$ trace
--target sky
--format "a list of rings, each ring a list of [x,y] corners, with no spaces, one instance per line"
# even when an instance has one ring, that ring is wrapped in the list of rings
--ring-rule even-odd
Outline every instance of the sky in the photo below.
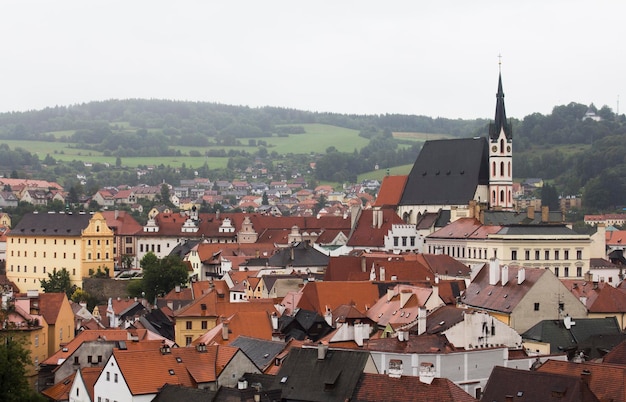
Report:
[[[3,0],[0,6],[0,112],[33,110],[102,100],[138,98],[212,102],[253,107],[274,106],[312,111],[358,114],[395,113],[466,119],[494,117],[498,74],[501,69],[508,117],[522,118],[533,113],[549,114],[554,106],[575,102],[598,107],[605,105],[622,114],[626,108],[626,55],[624,51],[626,4],[623,0],[582,1],[578,0],[487,1],[483,0],[394,1],[198,0],[106,0]],[[625,102],[623,107],[618,106],[621,94]]]

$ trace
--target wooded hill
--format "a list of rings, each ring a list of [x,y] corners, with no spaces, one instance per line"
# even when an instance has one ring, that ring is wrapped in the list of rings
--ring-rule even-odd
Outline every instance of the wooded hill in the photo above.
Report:
[[[351,153],[339,152],[329,142],[327,152],[317,156],[317,179],[324,180],[347,181],[377,165],[382,169],[413,162],[422,143],[394,138],[391,132],[410,132],[446,134],[456,137],[485,136],[489,119],[466,120],[395,114],[375,115],[349,115],[330,113],[320,113],[273,107],[254,108],[211,103],[132,99],[93,102],[65,107],[59,106],[36,111],[0,113],[0,139],[38,140],[73,143],[75,147],[120,157],[172,155],[176,152],[171,146],[191,146],[209,156],[246,157],[259,154],[223,149],[228,146],[259,145],[260,156],[277,157],[263,150],[264,138],[303,135],[302,124],[319,123],[358,130],[371,143]],[[514,178],[539,177],[548,180],[563,194],[584,194],[586,206],[593,210],[610,210],[626,204],[626,119],[624,115],[616,116],[611,109],[605,106],[598,110],[593,106],[572,103],[555,107],[550,115],[535,113],[520,120],[512,119],[515,157]],[[594,112],[601,120],[583,119],[588,111]],[[30,155],[19,155],[19,159]]]

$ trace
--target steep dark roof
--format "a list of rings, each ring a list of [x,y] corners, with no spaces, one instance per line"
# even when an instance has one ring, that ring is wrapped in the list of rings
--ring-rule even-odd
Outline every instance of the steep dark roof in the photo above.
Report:
[[[563,320],[543,320],[522,334],[522,338],[549,343],[551,347],[551,353],[557,353],[569,350],[571,354],[578,349],[579,344],[589,340],[591,336],[600,335],[619,335],[621,332],[615,316],[607,318],[577,319],[571,321],[575,323],[568,329],[564,324]]]
[[[346,351],[329,349],[323,359],[318,359],[318,348],[292,348],[289,353],[276,377],[276,386],[282,387],[282,400],[312,401],[344,401],[349,400],[355,389],[369,357],[369,353],[360,351]]]
[[[487,138],[483,137],[466,139],[453,139],[426,141],[410,173],[399,205],[467,205],[474,197],[478,185],[487,185],[489,177],[488,150]]]
[[[310,267],[314,266],[323,267],[327,267],[330,257],[327,255],[322,253],[314,248],[306,242],[301,242],[282,249],[280,251],[269,258],[269,262],[270,266],[282,267],[293,266],[294,268],[301,267]]]
[[[213,401],[217,393],[217,392],[206,389],[201,389],[188,387],[177,385],[165,384],[158,394],[153,400],[153,402],[166,402],[175,401],[198,402]]]
[[[498,86],[498,91],[496,95],[497,100],[496,107],[495,115],[495,119],[494,123],[491,123],[489,129],[489,135],[491,139],[496,140],[500,133],[501,129],[505,129],[504,130],[507,140],[512,140],[512,129],[510,124],[507,120],[506,116],[504,98],[501,75],[499,75]]]
[[[92,216],[88,214],[36,213],[31,213],[23,216],[18,224],[7,236],[80,236],[82,231],[87,227]]]
[[[230,345],[241,349],[254,363],[260,370],[264,370],[271,364],[273,360],[285,347],[285,343],[283,342],[271,341],[247,337],[245,336],[238,336]]]

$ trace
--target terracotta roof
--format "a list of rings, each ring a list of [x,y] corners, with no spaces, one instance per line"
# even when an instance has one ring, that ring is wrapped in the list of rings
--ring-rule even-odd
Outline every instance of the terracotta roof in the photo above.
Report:
[[[392,400],[398,402],[427,401],[432,402],[475,402],[478,400],[472,397],[451,381],[445,378],[434,378],[430,384],[422,382],[418,376],[403,376],[399,378],[393,378],[388,375],[363,373],[352,397],[350,401],[365,402],[383,401]]]
[[[604,282],[597,283],[574,279],[561,279],[561,281],[568,289],[573,294],[580,300],[586,300],[584,303],[590,313],[622,313],[626,312],[626,289],[615,288],[609,284]]]
[[[386,176],[384,177],[375,202],[373,206],[378,207],[387,205],[392,206],[397,206],[400,201],[409,175],[403,175],[401,176]]]
[[[452,306],[442,306],[427,316],[426,327],[426,331],[430,334],[443,332],[457,324],[464,321],[464,316],[467,312],[472,310],[465,309]]]
[[[388,234],[391,229],[393,224],[404,224],[404,222],[393,209],[384,208],[378,211],[372,210],[362,210],[354,229],[349,238],[347,245],[353,247],[384,247],[384,237]],[[374,225],[374,212],[382,212],[382,221],[380,225]]]
[[[379,338],[372,338],[364,345],[364,349],[382,352],[403,353],[409,354],[414,353],[427,353],[437,354],[453,352],[457,350],[454,345],[450,344],[445,336],[438,334],[423,334],[419,336],[411,334],[408,340],[403,341],[399,341],[397,337]]]
[[[87,390],[92,402],[94,399],[94,386],[102,370],[102,367],[88,367],[80,369],[80,374],[82,377],[85,387]]]
[[[446,254],[418,254],[416,260],[435,274],[441,275],[469,277],[471,270],[469,267],[450,256]]]
[[[466,290],[466,282],[462,279],[457,280],[440,280],[438,286],[439,293],[439,297],[447,304],[456,304],[460,297]]]
[[[48,398],[54,401],[69,401],[69,394],[76,375],[76,371],[65,378],[50,387],[45,389],[41,393]]]
[[[367,306],[373,306],[379,299],[378,287],[374,284],[369,282],[308,282],[300,292],[302,296],[297,304],[301,308],[323,314],[325,313],[327,309],[331,311],[340,306],[345,304],[352,305],[360,311],[365,311]],[[287,295],[283,300],[288,299]]]
[[[130,236],[143,231],[143,227],[137,222],[131,214],[126,211],[103,211],[102,214],[106,221],[108,227],[112,229],[117,236]]]
[[[548,360],[536,370],[541,375],[548,373],[559,374],[573,377],[580,380],[583,370],[589,371],[589,386],[591,390],[597,397],[600,401],[626,401],[626,367],[619,365],[600,363],[582,362],[584,363],[575,363],[563,361]]]
[[[484,225],[480,223],[480,221],[474,218],[461,218],[436,231],[427,236],[430,238],[455,239],[487,239],[487,235],[497,233],[503,228],[498,225]]]
[[[60,312],[61,307],[64,301],[68,299],[65,293],[40,293],[38,296],[39,299],[40,313],[45,319],[49,325],[54,325],[58,316]]]
[[[197,298],[190,304],[174,312],[174,317],[228,317],[238,312],[264,311],[271,313],[276,311],[273,299],[259,299],[243,302],[231,303],[227,294],[221,293],[215,289]]]
[[[419,308],[424,306],[433,293],[433,289],[406,285],[397,285],[381,298],[366,313],[368,317],[374,321],[380,326],[385,326],[389,324],[405,325],[417,322]]]
[[[626,230],[618,230],[612,231],[607,230],[605,233],[605,240],[607,246],[617,246],[626,245]],[[585,216],[585,220],[587,220],[587,216]]]
[[[265,340],[271,340],[273,334],[269,313],[265,311],[252,311],[248,312],[238,312],[225,319],[221,320],[216,326],[206,333],[193,341],[193,346],[202,343],[209,345],[215,343],[220,344],[228,344],[240,336],[245,336]],[[228,336],[225,340],[223,333],[225,324],[227,326]]]
[[[602,361],[605,363],[613,364],[617,364],[621,365],[626,366],[626,341],[623,341],[608,352],[604,357]]]

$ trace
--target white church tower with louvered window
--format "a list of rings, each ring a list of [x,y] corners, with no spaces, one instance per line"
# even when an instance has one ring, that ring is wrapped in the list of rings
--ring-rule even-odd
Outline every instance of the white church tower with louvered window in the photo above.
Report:
[[[501,75],[499,75],[495,121],[489,127],[489,187],[490,199],[489,203],[490,209],[501,210],[513,210],[512,148],[512,131],[511,126],[506,117]]]

